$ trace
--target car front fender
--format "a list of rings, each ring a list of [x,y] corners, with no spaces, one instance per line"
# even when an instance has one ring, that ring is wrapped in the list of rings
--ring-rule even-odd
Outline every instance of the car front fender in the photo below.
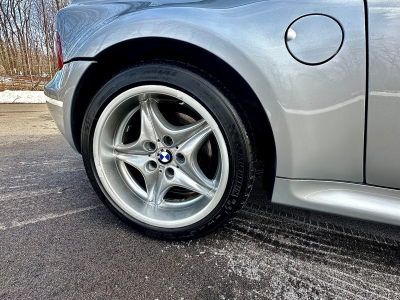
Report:
[[[264,108],[269,119],[275,139],[277,158],[277,177],[336,180],[363,182],[363,166],[366,76],[366,50],[364,4],[363,0],[314,1],[229,1],[195,1],[191,3],[154,6],[154,2],[91,1],[77,4],[60,11],[58,18],[58,27],[62,37],[66,60],[93,60],[105,50],[120,42],[146,37],[160,37],[178,40],[193,44],[214,54],[236,70],[253,90]],[[310,13],[327,15],[335,19],[344,29],[344,42],[338,54],[328,62],[315,66],[304,64],[294,59],[286,48],[285,35],[289,25],[295,20]]]

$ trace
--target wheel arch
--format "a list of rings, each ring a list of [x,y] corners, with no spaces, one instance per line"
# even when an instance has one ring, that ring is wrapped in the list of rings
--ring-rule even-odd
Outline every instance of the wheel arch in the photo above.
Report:
[[[276,171],[276,150],[275,139],[269,119],[261,102],[247,81],[227,62],[208,50],[193,44],[176,39],[156,37],[142,37],[124,41],[113,45],[100,52],[94,59],[97,63],[92,65],[82,77],[77,87],[72,104],[71,112],[72,134],[76,147],[80,152],[81,146],[81,129],[85,113],[90,101],[98,90],[114,75],[130,66],[144,61],[165,60],[179,61],[196,67],[210,74],[236,95],[236,99],[241,99],[238,104],[243,108],[248,117],[252,131],[255,137],[257,158],[264,164],[263,170],[259,171],[263,173],[263,184],[268,192],[268,198],[271,199]]]

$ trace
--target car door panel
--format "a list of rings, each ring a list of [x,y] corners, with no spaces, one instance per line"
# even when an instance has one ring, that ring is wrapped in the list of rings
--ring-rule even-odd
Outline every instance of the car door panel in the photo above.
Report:
[[[369,0],[369,59],[370,63],[369,72],[369,89],[368,114],[366,165],[366,180],[368,184],[396,188],[400,188],[400,1],[386,0]]]

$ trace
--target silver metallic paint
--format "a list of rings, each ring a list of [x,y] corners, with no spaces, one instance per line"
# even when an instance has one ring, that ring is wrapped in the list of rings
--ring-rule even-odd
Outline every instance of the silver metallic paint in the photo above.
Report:
[[[47,106],[51,115],[52,115],[53,119],[61,133],[65,136],[65,133],[63,119],[63,113],[62,106],[58,105],[54,105],[56,104],[52,101],[59,101],[48,97],[46,97],[46,100]]]
[[[400,1],[378,0],[369,0],[369,59],[370,63],[369,82],[368,121],[367,140],[366,163],[366,179],[367,183],[381,186],[386,186],[396,188],[400,188]]]
[[[95,58],[100,52],[121,41],[145,37],[161,37],[182,40],[212,52],[233,67],[249,84],[259,98],[269,117],[275,137],[278,156],[277,175],[290,178],[331,179],[358,182],[363,182],[364,120],[366,66],[364,12],[363,0],[339,1],[292,1],[261,1],[248,4],[244,1],[199,1],[150,7],[148,2],[124,1],[92,1],[70,6],[60,12],[58,18],[58,26],[63,42],[66,61],[73,58]],[[284,36],[288,26],[299,17],[310,13],[320,13],[334,17],[344,27],[346,37],[341,50],[334,59],[320,66],[307,66],[296,61],[286,49]],[[75,27],[71,27],[72,19]]]
[[[65,65],[45,87],[45,95],[48,97],[62,102],[62,106],[56,106],[48,101],[47,104],[54,120],[63,135],[74,150],[78,151],[74,142],[72,134],[72,107],[75,93],[76,93],[78,84],[86,70],[95,62],[85,61],[75,61]]]
[[[276,179],[274,190],[275,195],[273,201],[277,203],[336,214],[374,221],[382,222],[395,225],[400,225],[400,191],[357,184],[339,182],[319,181]]]

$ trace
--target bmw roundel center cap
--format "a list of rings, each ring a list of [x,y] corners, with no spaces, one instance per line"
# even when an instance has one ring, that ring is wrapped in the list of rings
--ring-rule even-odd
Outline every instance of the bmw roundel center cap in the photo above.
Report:
[[[168,150],[161,150],[161,152],[159,152],[158,157],[159,161],[163,164],[169,164],[167,163],[171,162],[172,158],[172,153]]]

